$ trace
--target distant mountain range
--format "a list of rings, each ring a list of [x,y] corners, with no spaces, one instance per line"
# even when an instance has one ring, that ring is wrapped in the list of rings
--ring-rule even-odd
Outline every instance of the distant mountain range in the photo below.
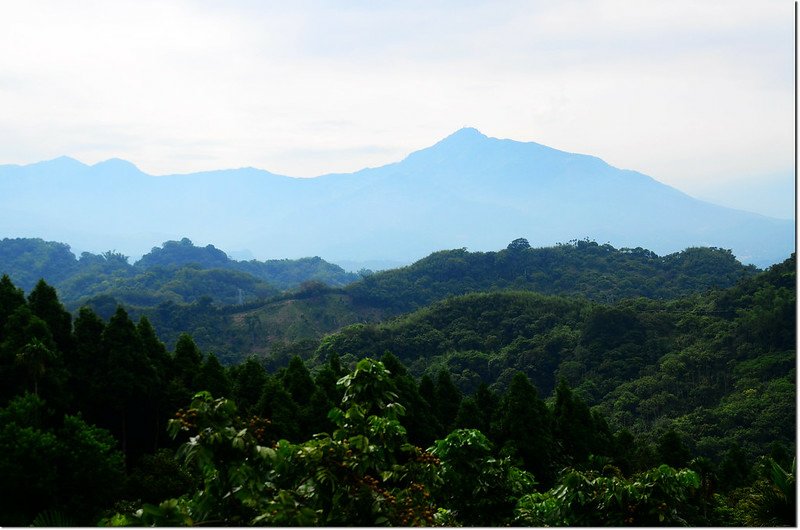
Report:
[[[645,247],[663,255],[692,246],[713,246],[731,249],[741,261],[763,267],[783,260],[794,250],[794,223],[700,201],[638,172],[614,168],[596,157],[564,152],[534,143],[491,138],[467,127],[428,148],[413,153],[400,162],[347,174],[332,174],[306,179],[287,177],[252,168],[161,176],[147,175],[130,163],[116,158],[90,166],[66,157],[24,166],[0,165],[0,237],[34,237],[69,242],[75,249],[97,251],[112,249],[137,257],[149,252],[153,242],[188,238],[202,243],[212,242],[231,253],[249,253],[260,259],[320,256],[332,262],[380,260],[409,263],[436,250],[465,247],[475,251],[493,249],[521,236],[537,247],[586,238],[620,247]]]

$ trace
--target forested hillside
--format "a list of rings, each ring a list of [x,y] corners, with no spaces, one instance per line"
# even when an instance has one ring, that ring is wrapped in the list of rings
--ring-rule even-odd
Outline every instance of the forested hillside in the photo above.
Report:
[[[190,304],[208,296],[219,305],[232,305],[266,300],[285,290],[296,288],[305,282],[317,281],[332,286],[342,286],[355,280],[359,277],[317,257],[296,260],[238,261],[229,259],[226,254],[212,245],[197,248],[186,237],[180,241],[167,241],[160,247],[156,247],[134,264],[130,264],[127,257],[112,250],[99,255],[84,252],[77,258],[66,244],[35,239],[7,239],[0,240],[0,274],[8,274],[19,286],[31,290],[39,279],[44,279],[57,288],[66,306],[73,310],[88,302],[98,307],[110,303],[112,312],[117,303],[138,307],[154,307],[162,303]]]
[[[460,390],[472,394],[482,383],[499,392],[506,389],[516,373],[523,372],[545,397],[563,380],[589,405],[596,405],[614,425],[626,428],[637,434],[656,433],[674,425],[699,455],[720,458],[732,440],[750,455],[764,453],[773,443],[792,444],[795,436],[795,256],[730,288],[667,301],[636,298],[611,304],[525,292],[478,293],[451,298],[386,323],[353,325],[323,339],[311,362],[322,362],[335,351],[349,360],[391,352],[407,365],[412,375],[434,377],[441,370],[446,371]],[[739,429],[730,434],[730,426],[744,420]]]
[[[744,266],[727,250],[712,248],[691,248],[662,257],[642,248],[615,248],[608,244],[600,245],[594,241],[582,240],[550,247],[532,248],[525,239],[520,238],[510,243],[506,249],[496,252],[469,252],[464,249],[437,252],[407,267],[375,274],[349,286],[347,290],[357,302],[388,308],[397,312],[412,310],[451,296],[474,292],[504,290],[527,290],[545,294],[580,295],[593,300],[608,301],[641,296],[654,299],[669,299],[717,287],[730,287],[740,278],[754,274],[754,266]]]
[[[162,306],[154,310],[137,310],[135,314],[147,314],[163,337],[172,345],[181,332],[189,330],[203,348],[211,349],[226,359],[241,360],[250,354],[282,356],[287,344],[303,340],[316,340],[349,324],[377,322],[450,297],[466,293],[520,290],[551,294],[581,296],[604,302],[640,296],[669,299],[714,288],[732,286],[738,279],[755,274],[756,268],[741,265],[726,249],[697,248],[662,257],[643,249],[620,249],[585,241],[538,249],[531,248],[522,240],[515,240],[508,248],[497,252],[468,252],[462,249],[438,252],[408,267],[371,274],[343,288],[332,288],[317,282],[303,285],[298,291],[242,308],[217,308],[206,302],[202,310],[197,306]],[[108,316],[114,307],[106,307]]]
[[[27,296],[4,275],[0,281],[0,449],[0,524],[7,525],[385,525],[636,525],[791,525],[795,523],[794,404],[794,256],[785,263],[724,290],[667,302],[639,300],[608,304],[527,293],[474,294],[445,301],[366,333],[357,328],[323,342],[313,369],[296,356],[284,368],[270,372],[255,358],[225,369],[213,354],[203,354],[187,334],[167,351],[146,317],[135,323],[121,306],[107,322],[85,307],[73,321],[50,286],[41,281]],[[558,383],[547,391],[543,372],[526,373],[521,354],[499,359],[513,364],[501,379],[464,392],[451,375],[452,358],[479,359],[482,355],[452,356],[447,349],[418,380],[416,360],[460,329],[476,331],[469,343],[491,357],[516,341],[507,338],[508,327],[530,345],[528,361],[554,354],[576,364],[571,371],[558,364]],[[609,385],[626,394],[612,402],[601,395],[605,377],[619,369],[618,360],[630,368]],[[424,324],[431,328],[427,345],[403,342],[404,332]],[[657,409],[647,402],[666,391],[679,393],[689,414],[667,398],[668,407]],[[398,352],[356,362],[361,343]],[[496,327],[497,334],[484,337],[476,333]]]
[[[251,354],[271,355],[279,365],[288,361],[285,346],[303,340],[315,341],[350,324],[377,322],[452,296],[472,292],[522,290],[561,295],[579,295],[606,302],[630,297],[671,298],[734,284],[737,279],[755,274],[756,268],[741,265],[726,249],[694,248],[662,257],[644,249],[619,249],[589,241],[575,241],[553,247],[531,248],[524,239],[516,240],[499,252],[468,252],[462,249],[437,252],[409,267],[365,275],[361,279],[319,259],[235,262],[213,246],[197,247],[187,240],[165,242],[131,266],[125,257],[112,251],[99,255],[85,253],[77,260],[66,245],[38,240],[6,239],[0,242],[0,272],[7,271],[13,282],[30,290],[41,277],[55,286],[71,312],[85,304],[107,319],[121,303],[136,318],[146,314],[166,344],[173,348],[180,334],[188,331],[202,348],[216,352],[225,363],[237,363]]]

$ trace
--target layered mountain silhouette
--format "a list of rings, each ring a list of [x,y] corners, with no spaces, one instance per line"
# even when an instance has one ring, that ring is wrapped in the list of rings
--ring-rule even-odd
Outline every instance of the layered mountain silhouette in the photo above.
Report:
[[[742,262],[764,266],[784,260],[794,249],[794,222],[714,205],[694,198],[636,171],[616,169],[596,157],[559,151],[536,143],[489,138],[473,128],[464,128],[432,146],[413,153],[399,162],[346,174],[330,174],[303,180],[252,168],[160,176],[146,175],[129,162],[113,159],[90,166],[66,157],[24,166],[0,165],[0,235],[7,237],[36,237],[69,242],[74,248],[96,252],[112,248],[135,257],[148,253],[153,242],[187,238],[233,251],[250,250],[258,259],[321,256],[328,260],[391,260],[409,263],[436,250],[466,247],[473,251],[495,249],[518,237],[525,237],[534,247],[586,238],[620,247],[645,247],[663,255],[697,245],[730,248]]]

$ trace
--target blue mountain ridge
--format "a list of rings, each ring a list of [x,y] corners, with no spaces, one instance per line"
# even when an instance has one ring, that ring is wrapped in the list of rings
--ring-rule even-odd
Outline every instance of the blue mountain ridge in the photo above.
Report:
[[[535,246],[586,238],[620,247],[645,247],[663,255],[692,246],[714,246],[732,249],[739,259],[762,267],[783,260],[794,250],[794,222],[714,205],[691,197],[642,173],[614,168],[597,157],[560,151],[537,143],[491,138],[467,127],[395,163],[348,173],[301,179],[250,168],[155,176],[146,174],[125,160],[113,159],[90,166],[68,157],[22,166],[0,165],[0,234],[4,237],[35,237],[66,242],[78,249],[96,252],[112,249],[137,257],[161,242],[185,237],[222,248],[251,251],[258,259],[321,256],[327,260],[387,260],[407,263],[440,249],[466,247],[472,250],[496,250],[517,237],[525,237]]]

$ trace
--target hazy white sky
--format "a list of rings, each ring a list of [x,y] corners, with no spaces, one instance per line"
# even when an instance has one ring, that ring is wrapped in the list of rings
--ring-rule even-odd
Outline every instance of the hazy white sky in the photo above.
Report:
[[[434,0],[408,1],[105,0],[39,1],[0,0],[0,163],[27,163],[67,155],[91,163],[119,156],[154,174],[252,166],[292,176],[311,176],[391,163],[465,126],[474,126],[489,136],[537,142],[568,151],[593,154],[618,167],[635,169],[696,195],[726,182],[749,185],[762,179],[793,182],[794,144],[794,4],[789,0],[676,0],[520,1]]]

